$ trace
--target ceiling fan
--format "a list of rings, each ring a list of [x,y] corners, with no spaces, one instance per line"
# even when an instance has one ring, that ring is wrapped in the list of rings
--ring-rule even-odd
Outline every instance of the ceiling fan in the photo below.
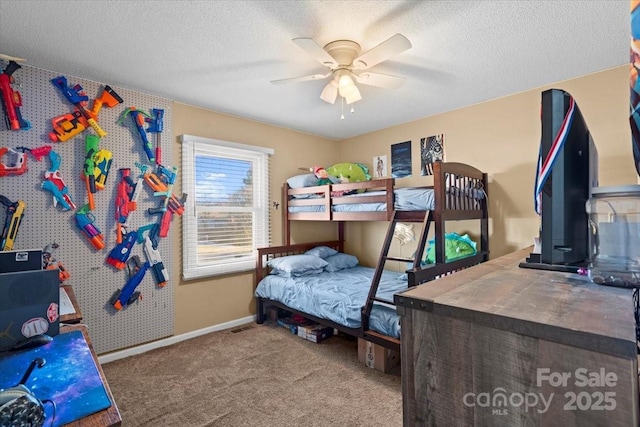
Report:
[[[396,34],[361,55],[361,48],[359,44],[350,40],[337,40],[329,43],[322,47],[311,38],[296,38],[291,40],[330,70],[324,74],[316,74],[270,81],[274,84],[281,84],[324,79],[329,77],[333,77],[323,90],[320,97],[326,102],[333,104],[339,94],[348,105],[359,100],[361,96],[354,80],[362,84],[391,89],[400,87],[406,79],[403,77],[371,72],[366,70],[412,47],[410,42],[404,35]]]

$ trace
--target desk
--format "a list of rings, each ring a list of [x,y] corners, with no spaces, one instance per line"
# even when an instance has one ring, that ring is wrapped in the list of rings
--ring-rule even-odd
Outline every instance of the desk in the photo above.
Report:
[[[518,268],[518,264],[530,253],[530,248],[484,263],[435,281],[424,284],[395,296],[402,327],[401,351],[404,426],[558,426],[638,426],[638,366],[631,290],[599,286],[576,274]]]
[[[69,324],[78,323],[82,321],[82,314],[80,311],[76,296],[71,285],[61,285],[61,306],[63,295],[62,291],[63,289],[70,302],[73,307],[74,313],[62,314],[60,317],[60,324]]]
[[[116,404],[101,366],[98,361],[97,356],[93,348],[86,326],[82,325],[65,325],[60,327],[60,333],[64,333],[79,330],[81,331],[90,349],[98,371],[102,380],[106,392],[112,404],[109,408],[103,410],[65,425],[65,427],[85,427],[120,426],[122,420]]]

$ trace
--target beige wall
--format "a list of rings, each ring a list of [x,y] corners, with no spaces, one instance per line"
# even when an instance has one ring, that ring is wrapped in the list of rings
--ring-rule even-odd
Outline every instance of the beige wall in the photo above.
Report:
[[[271,148],[275,151],[271,161],[271,200],[281,202],[281,185],[290,176],[302,173],[297,167],[309,167],[315,164],[330,165],[338,160],[338,142],[323,138],[182,104],[174,103],[173,110],[174,118],[173,129],[174,133],[173,164],[181,165],[181,147],[178,135],[185,134]],[[175,335],[246,317],[255,313],[253,296],[254,284],[254,275],[252,271],[247,273],[185,281],[181,279],[175,287]],[[332,225],[317,223],[315,227],[296,227],[294,233],[299,241],[317,241],[335,234]],[[181,222],[173,220],[177,231],[173,249],[174,253],[175,278],[181,275],[182,255]],[[272,241],[275,246],[281,244],[282,218],[280,210],[272,210]]]
[[[531,245],[533,236],[538,236],[539,221],[533,207],[533,187],[540,136],[540,111],[541,91],[552,87],[566,90],[573,95],[592,134],[599,153],[599,169],[600,185],[635,184],[638,178],[633,164],[628,119],[629,90],[628,85],[628,67],[624,66],[602,72],[558,83],[551,86],[525,92],[412,122],[342,141],[340,145],[340,161],[365,161],[369,166],[374,155],[387,155],[390,162],[390,144],[412,140],[413,177],[396,180],[399,186],[431,184],[430,178],[420,177],[420,138],[444,132],[446,160],[467,163],[487,172],[489,177],[490,242],[491,258]],[[376,263],[383,238],[384,224],[348,224],[346,248],[357,254],[365,264]],[[395,244],[395,250],[402,251],[401,256],[410,256],[414,248],[409,244],[403,249]],[[478,233],[475,224],[467,224],[471,233]]]
[[[280,185],[290,176],[300,173],[297,168],[318,164],[327,166],[337,162],[352,161],[370,165],[374,155],[387,155],[390,162],[390,144],[412,140],[413,177],[398,179],[399,186],[429,185],[429,178],[419,176],[419,138],[441,133],[446,135],[446,160],[472,164],[489,174],[490,244],[491,256],[495,257],[530,245],[540,225],[533,209],[533,184],[540,137],[540,93],[545,87],[397,126],[339,142],[176,103],[174,107],[174,164],[181,164],[179,135],[187,134],[273,148],[271,183],[271,199],[280,201]],[[638,182],[633,164],[628,121],[628,70],[625,66],[549,86],[567,90],[574,96],[592,133],[599,152],[601,185],[618,185]],[[175,333],[179,334],[230,321],[254,314],[253,300],[254,274],[249,273],[191,281],[182,281],[175,287],[176,317]],[[387,224],[381,223],[350,223],[347,228],[347,250],[356,254],[364,265],[373,265],[378,257]],[[293,241],[314,241],[335,237],[335,228],[328,224],[314,222],[293,224]],[[282,219],[280,211],[273,211],[273,244],[281,244]],[[181,266],[182,242],[177,238],[174,249],[174,266]],[[393,254],[408,256],[414,251],[410,244],[401,247],[394,243]],[[464,223],[449,231],[467,231],[477,233],[476,224]]]

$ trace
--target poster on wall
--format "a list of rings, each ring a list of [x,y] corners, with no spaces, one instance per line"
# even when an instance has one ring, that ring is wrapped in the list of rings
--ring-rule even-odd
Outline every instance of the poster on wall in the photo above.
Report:
[[[412,164],[411,157],[411,141],[407,141],[391,145],[391,170],[393,178],[402,178],[411,176],[411,168]]]
[[[377,156],[373,157],[372,163],[374,172],[374,178],[382,178],[387,176],[387,155],[382,156]]]
[[[421,176],[428,176],[433,175],[433,163],[437,161],[445,161],[444,146],[444,134],[440,134],[421,139]]]

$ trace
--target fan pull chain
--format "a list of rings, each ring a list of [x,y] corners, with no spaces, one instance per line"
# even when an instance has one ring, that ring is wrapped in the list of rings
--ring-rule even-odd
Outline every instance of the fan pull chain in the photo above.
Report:
[[[341,120],[344,120],[345,119],[344,114],[344,97],[341,97],[341,107],[342,109]]]

